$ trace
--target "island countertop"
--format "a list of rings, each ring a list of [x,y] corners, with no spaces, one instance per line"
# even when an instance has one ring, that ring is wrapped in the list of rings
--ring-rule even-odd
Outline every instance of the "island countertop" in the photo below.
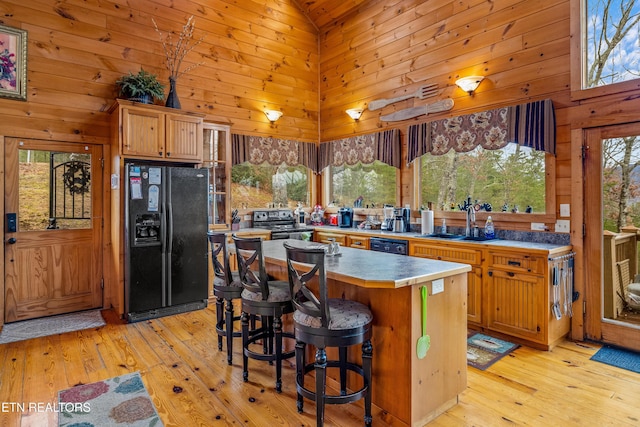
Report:
[[[326,256],[327,277],[354,285],[369,288],[397,288],[414,285],[470,271],[472,267],[467,264],[426,259],[422,258],[371,251],[364,251],[360,249],[341,247],[339,256]],[[286,260],[286,253],[283,242],[287,242],[293,246],[306,247],[325,247],[326,245],[298,240],[272,240],[263,242],[263,251],[265,259],[274,264],[285,266]]]

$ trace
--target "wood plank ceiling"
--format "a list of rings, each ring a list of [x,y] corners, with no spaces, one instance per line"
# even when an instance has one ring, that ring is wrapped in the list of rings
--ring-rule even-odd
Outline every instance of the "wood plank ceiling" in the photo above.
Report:
[[[314,25],[319,29],[333,21],[350,12],[368,0],[293,0]]]

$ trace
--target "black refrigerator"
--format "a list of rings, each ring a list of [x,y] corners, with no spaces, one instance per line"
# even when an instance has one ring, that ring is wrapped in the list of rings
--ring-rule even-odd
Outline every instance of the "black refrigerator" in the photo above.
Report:
[[[207,232],[208,228],[208,170],[185,167],[173,167],[149,164],[127,163],[125,167],[126,182],[125,191],[125,309],[127,321],[133,322],[205,308],[208,300]]]

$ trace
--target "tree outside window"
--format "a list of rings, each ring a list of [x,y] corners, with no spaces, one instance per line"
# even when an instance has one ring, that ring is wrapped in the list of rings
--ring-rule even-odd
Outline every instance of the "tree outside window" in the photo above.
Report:
[[[310,206],[309,175],[309,169],[303,166],[288,166],[284,164],[277,166],[267,164],[261,165],[254,165],[247,162],[233,166],[231,172],[231,205],[233,209],[265,208],[270,207],[295,208],[299,202],[306,206]]]
[[[514,211],[525,212],[529,206],[532,213],[545,213],[546,206],[545,201],[546,182],[545,163],[545,153],[515,144],[508,144],[504,148],[497,150],[486,150],[479,146],[470,152],[458,153],[452,150],[441,156],[426,154],[421,157],[421,205],[431,202],[435,210],[457,210],[470,196],[473,203],[477,203],[485,209],[489,208],[494,211]]]
[[[338,206],[352,207],[357,200],[361,200],[361,207],[379,208],[386,204],[396,205],[396,176],[397,169],[378,160],[371,164],[365,164],[359,163],[355,165],[330,166],[329,171],[331,178],[331,186],[329,200],[333,205]]]

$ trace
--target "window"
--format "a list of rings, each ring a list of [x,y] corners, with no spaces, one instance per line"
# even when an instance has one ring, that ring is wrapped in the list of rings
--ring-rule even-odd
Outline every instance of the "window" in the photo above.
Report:
[[[254,165],[246,162],[241,164],[233,166],[231,172],[231,204],[233,209],[267,208],[272,207],[295,208],[299,201],[305,206],[310,206],[310,170],[303,166],[288,166],[284,164],[277,166],[267,164],[261,165]]]
[[[19,149],[19,231],[35,231],[47,229],[86,229],[91,227],[91,154]]]
[[[584,17],[582,23],[584,34],[583,43],[587,44],[582,49],[586,56],[582,59],[585,63],[582,80],[582,88],[592,88],[637,79],[640,75],[640,40],[638,36],[640,29],[640,2],[636,0],[584,0]]]
[[[360,207],[381,207],[385,204],[396,205],[397,179],[397,169],[378,160],[371,164],[365,164],[359,163],[355,165],[329,166],[330,182],[329,201],[336,206],[354,206],[355,200],[362,200]]]
[[[424,206],[431,201],[435,210],[458,210],[470,195],[473,203],[478,203],[485,210],[514,212],[513,211],[525,212],[530,206],[532,213],[546,213],[545,196],[546,192],[545,153],[509,142],[504,148],[496,150],[486,150],[479,146],[470,152],[458,153],[452,150],[441,156],[426,154],[421,157],[420,170],[420,204]]]

